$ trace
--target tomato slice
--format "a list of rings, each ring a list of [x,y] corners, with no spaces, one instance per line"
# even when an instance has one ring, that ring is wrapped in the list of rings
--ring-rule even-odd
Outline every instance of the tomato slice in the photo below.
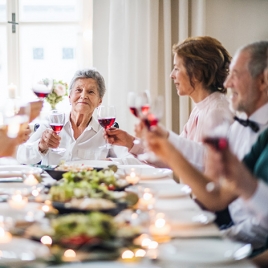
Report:
[[[61,241],[62,244],[71,244],[77,246],[85,244],[90,243],[94,244],[100,242],[101,240],[99,238],[95,237],[89,237],[85,235],[80,235],[78,236],[74,236],[66,238],[62,238]]]

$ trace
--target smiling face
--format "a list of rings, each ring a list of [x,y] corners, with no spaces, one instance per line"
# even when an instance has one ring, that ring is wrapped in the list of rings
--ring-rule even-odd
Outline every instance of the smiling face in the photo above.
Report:
[[[78,79],[76,80],[72,89],[69,97],[71,105],[72,105],[72,111],[74,111],[81,114],[87,114],[92,115],[92,112],[93,114],[95,108],[96,108],[101,104],[102,100],[99,95],[98,86],[97,82],[94,79],[90,78],[81,78],[83,79]]]
[[[232,94],[230,99],[232,107],[235,111],[245,112],[248,116],[256,110],[256,105],[260,99],[261,93],[259,82],[259,78],[253,78],[250,73],[248,68],[248,64],[250,60],[250,53],[247,51],[242,51],[235,55],[231,63],[230,68],[230,72],[224,84],[225,88],[230,88]]]
[[[190,95],[191,95],[194,90],[190,82],[190,79],[188,75],[182,58],[175,54],[174,57],[174,67],[170,75],[170,76],[173,80],[177,90],[177,94],[181,96]]]

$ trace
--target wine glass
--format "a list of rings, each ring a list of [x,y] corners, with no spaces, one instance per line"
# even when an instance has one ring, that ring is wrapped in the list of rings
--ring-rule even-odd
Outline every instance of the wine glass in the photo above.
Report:
[[[51,114],[49,115],[49,119],[50,127],[55,131],[57,135],[59,135],[64,125],[65,121],[65,114],[56,110],[52,110]],[[52,151],[59,153],[65,152],[67,150],[64,148],[54,148],[56,149],[52,149]]]
[[[131,112],[134,116],[138,118],[142,118],[148,111],[150,107],[149,101],[150,102],[149,92],[147,90],[145,91],[140,93],[130,92],[128,94],[127,100],[128,106]]]
[[[113,126],[114,122],[115,124],[116,115],[116,111],[114,106],[113,105],[110,105],[106,106],[100,106],[98,107],[98,111],[97,115],[99,124],[106,130]],[[111,145],[106,142],[106,146],[104,146],[108,149],[111,148]]]
[[[163,96],[157,96],[152,102],[150,106],[150,107],[146,113],[144,113],[142,120],[147,128],[148,131],[150,131],[150,128],[157,125],[158,123],[161,119],[163,115],[164,111],[164,100]],[[152,152],[148,151],[144,153],[139,155],[138,154],[138,159],[142,161],[148,161],[146,160],[152,161],[156,161],[157,159],[156,155]],[[145,147],[146,149],[146,143],[144,143]]]
[[[212,120],[206,123],[203,134],[203,141],[205,144],[209,144],[210,146],[214,147],[215,150],[220,151],[225,150],[228,146],[228,134],[230,125],[230,121],[227,118],[222,121],[218,121],[215,124],[216,120],[215,119],[214,121],[212,116]],[[221,174],[216,182],[210,182],[206,185],[206,189],[209,193],[219,188],[224,184],[225,178],[223,174]]]
[[[49,77],[43,77],[45,78],[36,77],[38,78],[34,78],[32,85],[32,89],[33,91],[40,100],[44,100],[45,97],[49,94],[50,94],[53,88],[53,79]]]

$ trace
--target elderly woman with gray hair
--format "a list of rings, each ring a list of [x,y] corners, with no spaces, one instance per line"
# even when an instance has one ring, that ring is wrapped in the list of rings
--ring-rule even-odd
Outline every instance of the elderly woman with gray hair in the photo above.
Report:
[[[62,160],[67,161],[71,161],[87,159],[95,159],[95,155],[100,152],[99,147],[105,145],[105,140],[103,137],[103,130],[93,115],[94,110],[102,103],[102,99],[105,93],[105,83],[103,78],[98,71],[91,69],[86,69],[77,71],[71,81],[70,86],[69,100],[71,105],[71,111],[65,113],[65,122],[62,130],[58,136],[50,127],[49,121],[44,122],[30,138],[28,142],[19,146],[17,154],[17,159],[20,163],[29,164],[34,164],[40,162],[45,165],[58,165]],[[127,149],[123,150],[114,146],[115,155],[120,155],[120,157],[127,157]],[[49,149],[59,147],[67,149],[61,153]],[[105,158],[107,152],[104,152],[103,158]]]

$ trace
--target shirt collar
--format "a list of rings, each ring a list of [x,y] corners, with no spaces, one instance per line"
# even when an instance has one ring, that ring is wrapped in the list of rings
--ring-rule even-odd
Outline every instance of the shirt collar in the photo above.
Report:
[[[86,130],[90,130],[91,129],[95,131],[96,132],[98,132],[100,128],[100,126],[98,122],[92,114],[92,118],[86,129]],[[69,113],[65,113],[65,124],[63,125],[68,124],[69,124],[71,128],[70,115],[71,112],[67,112]]]
[[[268,123],[268,103],[267,103],[261,107],[250,116],[249,119],[258,123],[264,125]]]

